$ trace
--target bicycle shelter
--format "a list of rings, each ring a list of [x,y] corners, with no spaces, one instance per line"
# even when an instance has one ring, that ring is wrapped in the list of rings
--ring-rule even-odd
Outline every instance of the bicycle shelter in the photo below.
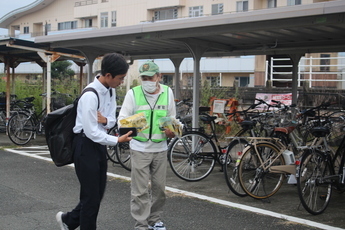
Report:
[[[151,21],[130,26],[107,28],[74,33],[50,35],[35,38],[35,44],[49,44],[50,49],[62,48],[71,49],[82,53],[88,62],[89,81],[92,81],[92,64],[96,58],[108,52],[118,52],[129,56],[133,59],[148,59],[169,58],[175,66],[175,97],[179,98],[180,83],[178,79],[179,67],[183,59],[187,57],[193,57],[194,61],[193,94],[193,127],[198,128],[197,118],[199,113],[200,83],[200,58],[205,57],[234,56],[241,55],[288,55],[293,63],[292,73],[292,83],[293,103],[297,102],[297,85],[298,63],[300,59],[305,53],[322,52],[340,52],[345,51],[345,0],[309,4],[244,12],[233,14],[214,15],[209,17],[186,18],[175,20]],[[36,10],[44,10],[44,8],[36,8]]]
[[[47,111],[50,111],[50,94],[51,90],[50,71],[50,64],[57,60],[74,60],[80,67],[86,64],[85,58],[76,50],[71,50],[62,48],[52,49],[46,44],[37,44],[33,42],[14,38],[7,38],[9,39],[0,40],[0,62],[5,63],[6,83],[6,95],[5,100],[6,114],[6,118],[9,119],[10,110],[11,92],[13,92],[14,87],[15,69],[20,63],[25,62],[35,62],[43,68],[43,71],[47,78],[43,77],[43,87],[47,87],[47,101],[46,105],[47,107]],[[80,73],[80,82],[82,78],[82,70]],[[12,69],[12,79],[11,77],[11,73],[10,69]],[[11,87],[11,81],[12,83],[12,90]]]

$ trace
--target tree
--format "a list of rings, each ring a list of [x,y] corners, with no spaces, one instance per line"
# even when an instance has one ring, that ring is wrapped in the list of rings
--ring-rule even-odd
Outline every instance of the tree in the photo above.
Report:
[[[52,79],[57,79],[61,81],[68,77],[69,79],[76,74],[75,73],[71,68],[72,63],[68,61],[55,61],[57,62],[53,62],[51,66],[51,75]]]

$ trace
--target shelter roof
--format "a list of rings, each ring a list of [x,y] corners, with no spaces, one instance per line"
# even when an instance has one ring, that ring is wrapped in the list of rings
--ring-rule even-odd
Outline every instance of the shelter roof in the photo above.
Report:
[[[178,58],[191,57],[190,48],[197,46],[205,50],[202,56],[207,57],[235,56],[244,55],[272,55],[301,53],[340,52],[345,52],[345,0],[339,0],[305,5],[301,5],[259,10],[254,11],[193,18],[177,19],[166,21],[155,21],[131,26],[100,29],[83,32],[44,36],[35,38],[35,43],[49,43],[54,48],[60,47],[78,50],[84,53],[92,53],[98,55],[102,55],[108,52],[117,52],[130,55],[134,59],[163,58]]]
[[[5,58],[10,58],[17,63],[26,62],[33,62],[42,63],[42,59],[37,52],[42,52],[46,54],[54,55],[58,55],[60,56],[58,60],[73,60],[77,62],[86,62],[84,56],[82,56],[80,52],[76,50],[69,49],[63,48],[58,48],[52,49],[48,43],[44,43],[38,44],[31,41],[24,40],[13,38],[9,38],[0,40],[0,62],[5,62]]]

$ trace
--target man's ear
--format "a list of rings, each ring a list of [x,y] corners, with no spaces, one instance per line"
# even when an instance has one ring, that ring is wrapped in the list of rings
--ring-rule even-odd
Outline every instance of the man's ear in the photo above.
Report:
[[[110,73],[106,73],[105,76],[107,78],[112,78],[112,75]]]

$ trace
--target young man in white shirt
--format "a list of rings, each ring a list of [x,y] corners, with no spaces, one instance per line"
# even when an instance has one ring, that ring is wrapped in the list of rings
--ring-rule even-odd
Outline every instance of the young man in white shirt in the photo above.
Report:
[[[70,212],[65,213],[61,212],[57,213],[56,218],[61,230],[72,230],[80,227],[81,230],[95,230],[101,201],[105,191],[107,175],[107,170],[106,145],[115,145],[119,142],[131,141],[130,132],[120,137],[117,137],[107,134],[107,129],[112,128],[115,124],[116,99],[115,88],[123,82],[129,68],[128,64],[122,55],[112,53],[104,56],[101,65],[101,74],[95,77],[94,81],[85,88],[92,87],[98,92],[98,97],[94,92],[90,91],[84,93],[78,102],[76,122],[73,132],[78,135],[74,138],[74,159],[75,169],[80,185],[80,200],[77,206]]]

